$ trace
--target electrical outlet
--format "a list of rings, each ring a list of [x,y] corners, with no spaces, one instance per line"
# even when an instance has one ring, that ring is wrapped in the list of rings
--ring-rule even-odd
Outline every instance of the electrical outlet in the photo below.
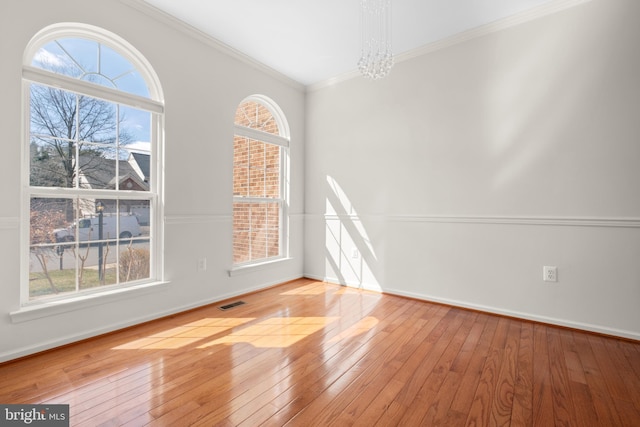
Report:
[[[557,268],[556,266],[544,266],[543,269],[543,280],[545,281],[552,282],[556,282],[558,281]]]
[[[207,262],[206,258],[199,258],[197,261],[197,270],[200,271],[206,271],[207,267]]]

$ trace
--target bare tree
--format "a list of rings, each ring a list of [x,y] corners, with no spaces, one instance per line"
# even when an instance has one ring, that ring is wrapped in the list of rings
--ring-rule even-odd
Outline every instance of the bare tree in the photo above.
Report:
[[[47,262],[55,256],[55,253],[53,244],[55,239],[53,238],[52,231],[63,224],[65,218],[61,210],[51,209],[51,204],[39,207],[33,206],[41,203],[37,200],[33,200],[32,203],[30,219],[30,238],[32,251],[39,262],[43,272],[53,292],[58,293],[59,291],[53,282],[49,272]]]
[[[113,177],[115,157],[115,144],[117,140],[121,146],[132,141],[130,135],[118,125],[124,120],[123,114],[118,114],[117,104],[60,89],[33,83],[31,87],[30,109],[31,149],[32,153],[31,172],[31,185],[40,186],[73,188],[79,173],[103,181],[103,189]],[[73,219],[73,207],[68,204],[66,212],[68,222]],[[54,72],[69,75],[73,75],[69,70],[52,68]]]

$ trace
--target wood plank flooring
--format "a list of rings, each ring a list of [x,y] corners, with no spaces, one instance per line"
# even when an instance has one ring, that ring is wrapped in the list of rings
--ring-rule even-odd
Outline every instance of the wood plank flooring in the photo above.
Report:
[[[362,426],[640,426],[640,343],[612,338],[387,295],[350,289],[305,278],[240,298],[247,303],[222,312],[216,304],[19,360],[0,365],[0,403],[69,403],[72,426],[90,426]]]

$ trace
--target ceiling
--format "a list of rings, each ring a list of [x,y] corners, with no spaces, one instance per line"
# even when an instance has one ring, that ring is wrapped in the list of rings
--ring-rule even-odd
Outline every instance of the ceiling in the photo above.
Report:
[[[304,85],[318,83],[355,70],[359,53],[359,0],[143,0],[147,3],[192,26],[208,35]],[[392,37],[394,54],[404,53],[464,31],[517,14],[556,0],[392,0]]]

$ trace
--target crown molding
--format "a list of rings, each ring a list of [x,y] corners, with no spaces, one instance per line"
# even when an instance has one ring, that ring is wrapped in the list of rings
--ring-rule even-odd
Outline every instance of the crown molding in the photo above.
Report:
[[[461,32],[394,56],[394,61],[396,65],[400,63],[450,47],[465,42],[510,28],[586,3],[593,0],[555,0],[508,17]],[[306,86],[307,92],[312,92],[361,76],[357,70],[353,70],[317,83]]]
[[[222,53],[240,61],[282,82],[295,89],[305,91],[305,85],[291,78],[256,60],[234,48],[214,38],[185,22],[169,14],[142,0],[118,0],[123,4],[137,10],[166,25],[181,32],[186,35],[207,45]]]

